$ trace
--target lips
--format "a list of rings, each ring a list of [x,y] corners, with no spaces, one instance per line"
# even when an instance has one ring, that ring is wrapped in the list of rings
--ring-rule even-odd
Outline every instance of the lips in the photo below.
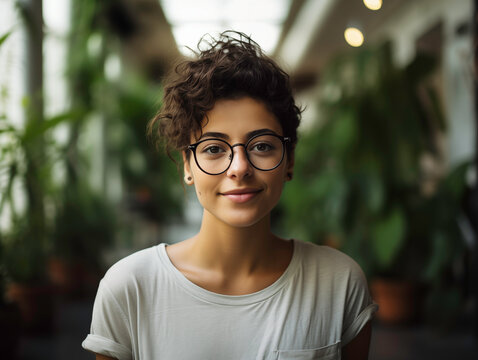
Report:
[[[263,189],[246,188],[244,189],[237,189],[222,193],[220,194],[223,196],[236,203],[244,203],[252,199],[258,195],[262,190]]]

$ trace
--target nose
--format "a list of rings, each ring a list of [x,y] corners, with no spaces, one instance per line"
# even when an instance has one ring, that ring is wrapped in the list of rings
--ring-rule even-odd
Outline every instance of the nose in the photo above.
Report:
[[[230,166],[227,171],[227,176],[236,178],[241,179],[245,177],[250,176],[252,171],[252,167],[247,157],[245,147],[243,146],[235,146],[233,149],[233,154],[230,155],[233,156]]]

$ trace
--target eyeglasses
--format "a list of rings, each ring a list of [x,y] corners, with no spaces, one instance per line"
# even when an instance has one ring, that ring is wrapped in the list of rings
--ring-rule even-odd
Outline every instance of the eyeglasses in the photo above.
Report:
[[[239,143],[231,145],[225,140],[216,138],[208,138],[188,146],[188,149],[192,151],[197,165],[204,173],[211,175],[218,175],[227,171],[232,163],[234,156],[233,148],[239,146],[244,147],[247,159],[252,166],[257,169],[263,171],[271,171],[278,167],[282,162],[284,158],[286,143],[290,142],[290,138],[281,136],[274,134],[259,134],[249,139],[245,144]]]

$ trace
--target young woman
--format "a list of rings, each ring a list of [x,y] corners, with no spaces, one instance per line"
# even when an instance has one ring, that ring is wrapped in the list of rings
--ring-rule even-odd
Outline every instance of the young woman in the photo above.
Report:
[[[184,62],[176,68],[176,75],[166,84],[162,111],[151,121],[150,131],[166,140],[168,147],[182,151],[185,183],[193,187],[204,210],[200,229],[196,236],[173,245],[161,244],[134,254],[120,261],[109,270],[100,284],[94,307],[91,331],[83,343],[83,347],[97,354],[97,359],[143,359],[180,360],[195,359],[367,359],[371,333],[370,320],[377,307],[371,300],[363,273],[355,262],[337,250],[296,240],[282,239],[271,232],[270,213],[279,200],[285,182],[292,179],[300,112],[291,94],[288,76],[244,34],[226,32],[199,53],[197,59]]]

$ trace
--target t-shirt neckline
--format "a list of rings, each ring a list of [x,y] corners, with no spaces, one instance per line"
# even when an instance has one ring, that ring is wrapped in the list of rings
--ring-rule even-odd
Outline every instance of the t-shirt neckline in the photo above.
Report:
[[[293,246],[293,254],[288,266],[281,276],[273,283],[265,288],[253,293],[241,295],[228,295],[216,293],[205,289],[197,285],[191,281],[174,266],[169,257],[166,250],[167,244],[163,243],[157,245],[157,251],[159,259],[166,270],[182,288],[195,297],[211,303],[226,305],[245,305],[263,301],[273,296],[281,290],[289,281],[298,267],[300,255],[300,247],[297,241],[292,238]]]

